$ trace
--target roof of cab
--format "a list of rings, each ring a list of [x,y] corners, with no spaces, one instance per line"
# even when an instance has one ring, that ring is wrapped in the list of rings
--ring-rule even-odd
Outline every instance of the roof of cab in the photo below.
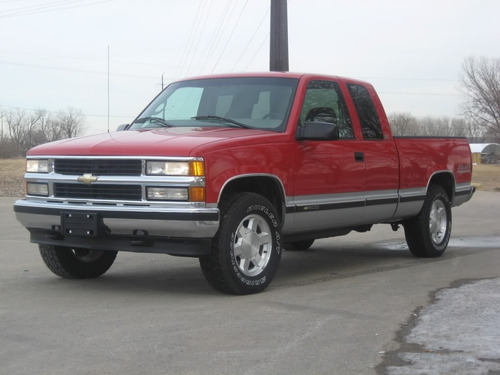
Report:
[[[201,79],[237,78],[254,77],[256,78],[263,77],[268,77],[300,79],[332,79],[340,81],[355,83],[368,84],[366,82],[356,79],[325,74],[308,73],[290,72],[276,72],[272,71],[270,72],[255,72],[235,73],[217,74],[201,76],[191,77],[177,80],[176,82],[183,81],[187,81]]]

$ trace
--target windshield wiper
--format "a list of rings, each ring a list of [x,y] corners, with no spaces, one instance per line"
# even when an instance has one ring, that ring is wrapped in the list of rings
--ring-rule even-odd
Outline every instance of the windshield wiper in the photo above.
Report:
[[[158,117],[143,117],[145,118],[140,118],[133,122],[134,123],[144,123],[148,121],[159,125],[163,127],[172,127],[176,126],[172,124],[162,118]]]
[[[239,122],[235,120],[219,116],[213,115],[206,115],[202,116],[198,116],[192,117],[192,119],[199,120],[219,120],[242,128],[251,129],[251,127],[245,124]]]

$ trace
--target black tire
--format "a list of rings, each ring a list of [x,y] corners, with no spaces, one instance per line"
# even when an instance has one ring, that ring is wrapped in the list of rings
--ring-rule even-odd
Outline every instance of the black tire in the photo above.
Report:
[[[409,220],[404,223],[405,235],[410,252],[417,257],[421,257],[428,258],[441,256],[447,248],[451,233],[452,222],[451,205],[448,197],[443,188],[437,185],[431,185],[429,189],[421,211],[418,216]]]
[[[281,256],[281,224],[275,208],[267,199],[260,195],[253,193],[242,193],[228,197],[221,206],[221,220],[219,229],[213,241],[211,255],[199,258],[201,269],[208,283],[216,290],[224,293],[241,295],[257,293],[263,291],[271,282],[277,271]]]
[[[305,240],[292,242],[288,242],[284,244],[284,248],[287,250],[292,251],[303,251],[307,250],[312,246],[315,241],[314,239],[308,239],[310,240]]]
[[[117,255],[117,251],[112,251],[92,250],[40,244],[39,248],[41,256],[45,264],[54,274],[63,278],[72,279],[81,279],[96,278],[104,274],[112,265]]]

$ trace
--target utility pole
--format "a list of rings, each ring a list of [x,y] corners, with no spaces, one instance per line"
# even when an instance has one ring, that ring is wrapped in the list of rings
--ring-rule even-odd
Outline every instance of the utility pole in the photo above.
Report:
[[[288,45],[287,9],[287,0],[271,0],[270,41],[270,71],[289,71]]]

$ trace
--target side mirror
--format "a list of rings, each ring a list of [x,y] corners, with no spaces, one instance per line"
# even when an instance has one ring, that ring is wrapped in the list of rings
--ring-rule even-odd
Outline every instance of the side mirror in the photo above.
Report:
[[[122,131],[126,130],[129,126],[131,124],[122,124],[118,126],[116,130],[117,131]]]
[[[337,125],[332,123],[320,122],[305,122],[303,126],[298,127],[296,133],[296,140],[337,140],[340,138],[339,129]]]

